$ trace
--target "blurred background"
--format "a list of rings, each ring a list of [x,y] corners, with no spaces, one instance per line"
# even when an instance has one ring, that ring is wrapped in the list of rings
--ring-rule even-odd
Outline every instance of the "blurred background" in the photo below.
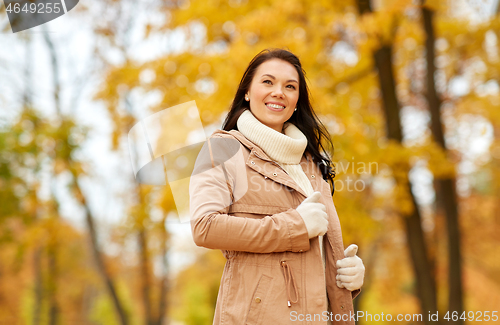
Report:
[[[425,324],[445,322],[446,311],[456,311],[456,323],[474,323],[500,313],[500,144],[500,8],[498,0],[334,0],[324,1],[230,0],[82,1],[67,14],[40,26],[13,34],[3,4],[0,14],[0,324],[148,324],[211,324],[224,261],[221,252],[194,246],[188,224],[180,223],[169,186],[144,185],[136,183],[127,142],[128,130],[142,118],[175,105],[195,99],[207,137],[221,125],[245,69],[255,54],[266,48],[285,48],[296,54],[303,64],[312,94],[313,106],[332,136],[337,174],[333,199],[341,221],[345,246],[356,243],[367,270],[362,294],[354,300],[356,310],[374,314],[423,314]],[[440,321],[428,322],[427,313],[439,312]],[[362,318],[357,324],[381,323]],[[404,324],[419,323],[408,319]]]

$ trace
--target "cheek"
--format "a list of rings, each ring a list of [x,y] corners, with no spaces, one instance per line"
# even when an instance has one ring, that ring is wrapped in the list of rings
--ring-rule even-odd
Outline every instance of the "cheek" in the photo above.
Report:
[[[254,97],[255,99],[260,101],[267,96],[267,93],[265,88],[257,86],[257,87],[254,88]]]

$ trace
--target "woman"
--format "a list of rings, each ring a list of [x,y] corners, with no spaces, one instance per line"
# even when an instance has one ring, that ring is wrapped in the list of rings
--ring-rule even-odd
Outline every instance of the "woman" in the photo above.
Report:
[[[195,243],[199,246],[221,250],[227,259],[220,286],[213,324],[354,324],[352,299],[359,294],[364,275],[364,267],[360,258],[356,256],[357,246],[352,244],[344,252],[340,225],[327,179],[333,184],[329,158],[322,155],[320,149],[324,150],[321,141],[330,142],[328,133],[315,114],[309,101],[308,89],[299,59],[287,50],[263,50],[251,61],[244,74],[222,129],[215,131],[198,156],[190,183],[191,226]]]

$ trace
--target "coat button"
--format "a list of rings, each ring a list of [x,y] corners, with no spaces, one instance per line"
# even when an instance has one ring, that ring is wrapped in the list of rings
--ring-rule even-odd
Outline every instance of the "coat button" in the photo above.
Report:
[[[277,173],[273,173],[273,176],[277,176]]]
[[[320,306],[323,304],[323,299],[317,299],[316,303]]]
[[[252,162],[250,163],[254,165],[256,163],[254,161],[250,161]]]
[[[339,307],[343,310],[345,307],[346,306],[342,305]]]
[[[261,298],[260,297],[256,297],[255,300],[256,303],[260,303],[261,302]]]

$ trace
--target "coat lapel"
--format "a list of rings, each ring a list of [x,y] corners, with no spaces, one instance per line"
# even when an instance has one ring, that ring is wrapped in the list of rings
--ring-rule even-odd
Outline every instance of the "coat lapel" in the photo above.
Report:
[[[241,143],[251,151],[246,161],[246,165],[257,172],[271,179],[276,182],[292,188],[306,198],[307,196],[303,189],[278,165],[257,145],[249,140],[240,132],[236,130],[226,131],[222,130],[218,130],[213,133],[222,133],[231,135],[237,139]],[[309,168],[310,157],[305,155],[303,155],[300,163],[303,169],[306,174],[310,173]],[[265,161],[266,162],[272,163],[274,168],[264,168]],[[316,182],[312,182],[313,189],[316,191]],[[276,176],[273,174],[276,173]]]

